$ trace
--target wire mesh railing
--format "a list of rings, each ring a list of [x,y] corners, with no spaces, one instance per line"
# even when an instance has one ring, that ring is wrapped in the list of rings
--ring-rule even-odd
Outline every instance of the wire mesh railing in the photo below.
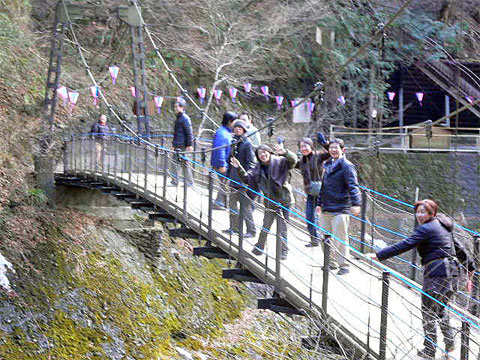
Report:
[[[146,199],[173,212],[179,220],[204,233],[209,240],[213,240],[241,262],[254,266],[266,281],[274,285],[279,294],[294,294],[306,304],[306,308],[315,308],[320,312],[338,319],[348,305],[342,302],[347,293],[369,317],[352,320],[363,344],[376,344],[374,354],[389,357],[397,350],[397,341],[409,341],[411,349],[405,349],[404,358],[423,340],[421,318],[418,296],[423,291],[405,279],[412,272],[412,265],[416,272],[419,268],[407,255],[392,261],[391,266],[400,273],[385,267],[382,273],[365,263],[349,260],[360,278],[364,278],[359,285],[329,270],[329,260],[337,255],[336,248],[326,241],[324,248],[308,249],[304,246],[308,240],[307,221],[300,209],[288,209],[291,216],[288,221],[288,260],[281,261],[282,239],[278,231],[269,231],[269,238],[275,237],[275,242],[267,241],[267,245],[261,255],[252,254],[255,238],[243,238],[243,221],[238,234],[222,235],[221,230],[228,228],[230,211],[213,210],[214,196],[223,186],[220,180],[223,176],[207,166],[207,157],[196,159],[166,150],[166,143],[149,145],[127,137],[117,136],[106,137],[76,136],[68,141],[65,148],[64,168],[68,174],[96,176],[135,192]],[[352,252],[359,258],[373,247],[397,241],[412,232],[414,226],[413,215],[371,191],[364,191],[364,207],[360,217],[352,217],[350,244]],[[473,333],[478,330],[478,323],[465,315],[467,310],[444,304],[460,323],[469,324]],[[476,312],[478,307],[478,280],[473,293],[464,292]],[[258,219],[261,211],[255,210],[255,227],[257,233],[264,230]],[[392,292],[389,301],[396,306],[388,305],[385,298],[388,291]],[[258,193],[265,203],[272,200]],[[468,349],[472,354],[478,349],[475,345]],[[405,292],[405,284],[414,290]],[[192,170],[191,183],[188,176],[188,170]],[[421,274],[417,273],[412,277],[418,280]],[[258,202],[257,209],[264,209]],[[379,288],[378,283],[380,279],[383,285]],[[393,276],[392,281],[385,279]],[[317,228],[324,233],[325,229]],[[387,352],[391,355],[380,355]]]

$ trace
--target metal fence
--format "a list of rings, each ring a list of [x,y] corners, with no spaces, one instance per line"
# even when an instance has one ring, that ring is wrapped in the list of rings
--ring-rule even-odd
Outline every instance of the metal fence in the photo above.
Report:
[[[383,359],[402,355],[408,357],[418,344],[411,339],[420,337],[423,341],[423,332],[418,321],[421,312],[419,300],[411,302],[412,293],[422,293],[417,284],[407,279],[419,280],[421,276],[415,253],[394,259],[389,264],[398,270],[400,274],[385,267],[381,272],[364,262],[349,260],[360,277],[364,279],[363,283],[351,283],[330,270],[330,259],[338,254],[331,241],[342,241],[328,236],[323,243],[323,251],[311,251],[303,246],[310,241],[302,206],[289,209],[288,231],[289,261],[282,261],[282,238],[279,231],[268,231],[275,239],[274,246],[268,242],[262,256],[251,254],[255,239],[244,238],[243,220],[239,222],[238,234],[224,235],[221,230],[228,229],[231,213],[243,218],[243,207],[220,212],[214,209],[215,197],[221,192],[235,191],[225,187],[228,179],[209,168],[208,140],[201,146],[203,150],[187,155],[173,152],[166,147],[166,137],[159,135],[157,144],[148,144],[135,139],[116,135],[96,138],[84,135],[72,137],[65,145],[64,172],[71,176],[94,178],[131,192],[173,215],[186,226],[192,229],[207,241],[207,248],[214,245],[244,266],[263,282],[273,285],[275,294],[282,296],[305,313],[314,314],[326,325],[326,330],[336,329],[337,334],[358,344],[361,352],[368,352],[374,357]],[[348,244],[357,258],[362,258],[362,253],[371,252],[373,248],[400,240],[413,230],[414,218],[410,210],[384,198],[371,189],[362,188],[363,205],[360,217],[351,216],[351,230]],[[462,327],[470,327],[478,334],[478,319],[470,317],[478,313],[478,278],[477,274],[474,292],[461,294],[464,309],[454,306],[450,309]],[[462,334],[462,360],[478,350],[478,342],[468,343],[469,334],[464,330]],[[338,292],[339,286],[367,312],[361,315],[349,306]],[[255,217],[267,211],[261,201],[265,203],[272,200],[258,194]],[[305,195],[298,187],[295,193],[301,204]],[[194,185],[188,182],[188,171],[192,171]],[[365,317],[368,312],[368,318],[378,318],[378,323],[372,324]],[[343,317],[347,316],[354,329],[348,328]],[[256,220],[257,233],[265,229]],[[474,237],[475,249],[478,257],[478,237]],[[468,238],[470,234],[459,230],[458,235]],[[380,283],[372,283],[372,279],[380,279]],[[411,348],[398,346],[409,343]],[[280,215],[276,214],[277,225]]]

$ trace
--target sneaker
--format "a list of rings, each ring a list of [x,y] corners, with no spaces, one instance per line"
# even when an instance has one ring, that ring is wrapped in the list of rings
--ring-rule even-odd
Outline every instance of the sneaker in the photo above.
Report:
[[[252,251],[253,254],[258,256],[259,255],[263,254],[263,249],[261,249],[256,246],[255,246]]]
[[[237,235],[238,233],[238,231],[231,229],[224,229],[226,230],[222,230],[222,232],[228,235]]]
[[[173,186],[171,187],[175,186],[174,187],[178,186],[178,182],[175,182],[174,181],[170,182],[167,186]]]
[[[306,244],[305,247],[317,247],[319,246],[319,242],[310,242]]]
[[[431,351],[423,349],[419,350],[418,349],[417,354],[418,356],[424,359],[435,359],[435,353]]]
[[[288,253],[284,252],[286,253],[282,253],[280,257],[280,260],[286,260],[287,258]]]
[[[257,236],[255,235],[257,234],[248,232],[244,234],[243,233],[243,238],[254,238]]]
[[[337,273],[337,275],[343,275],[349,273],[349,269],[345,267],[341,267]]]

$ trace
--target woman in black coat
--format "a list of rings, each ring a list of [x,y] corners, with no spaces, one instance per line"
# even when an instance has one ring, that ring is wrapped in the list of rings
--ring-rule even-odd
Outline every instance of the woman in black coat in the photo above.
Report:
[[[453,229],[453,222],[443,214],[437,214],[438,206],[434,200],[426,199],[416,203],[414,207],[419,225],[411,236],[402,241],[382,249],[372,256],[372,258],[382,261],[405,252],[416,247],[421,259],[423,271],[422,315],[425,338],[424,343],[424,349],[418,351],[419,356],[430,359],[435,358],[435,344],[437,343],[436,324],[440,320],[440,327],[445,340],[445,351],[450,352],[454,350],[454,335],[449,323],[449,315],[446,307],[438,303],[435,299],[447,306],[457,290],[458,278],[460,274],[460,262],[468,269],[471,278],[475,269],[474,260],[469,257],[462,244],[455,240],[452,233]]]

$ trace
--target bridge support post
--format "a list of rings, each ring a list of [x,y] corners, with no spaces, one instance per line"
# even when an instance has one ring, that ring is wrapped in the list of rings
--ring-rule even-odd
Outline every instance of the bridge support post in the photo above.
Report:
[[[385,360],[386,358],[387,329],[388,317],[388,302],[389,296],[390,274],[388,271],[384,271],[382,277],[382,293],[381,314],[380,337],[379,360]]]
[[[213,236],[212,222],[213,208],[213,186],[214,176],[212,171],[209,171],[208,186],[208,241],[212,241],[211,240]]]
[[[282,238],[281,233],[279,229],[279,225],[281,220],[280,217],[283,216],[278,213],[282,210],[279,209],[276,213],[275,215],[276,219],[276,224],[277,228],[276,233],[276,247],[275,270],[275,292],[280,293],[281,283],[281,269],[282,247]],[[268,253],[266,256],[268,257]]]
[[[361,202],[362,200],[361,207],[361,233],[360,237],[361,243],[361,252],[365,254],[365,244],[366,224],[366,218],[367,200],[366,191],[362,189],[361,196]]]
[[[460,356],[460,360],[468,360],[469,358],[469,352],[470,332],[470,324],[466,321],[462,321],[461,334],[461,341]]]
[[[147,193],[148,191],[148,157],[149,159],[148,152],[148,148],[147,144],[144,144],[144,188]]]
[[[244,221],[244,214],[243,201],[240,201],[238,219],[238,230],[239,234],[238,253],[238,260],[241,264],[242,262],[244,257],[243,244],[243,239],[244,229],[243,225]],[[244,196],[244,195],[241,189],[237,191],[241,192],[240,196]],[[246,193],[245,196],[247,196]]]
[[[324,240],[324,261],[323,270],[322,293],[322,308],[325,316],[327,316],[328,293],[329,272],[330,264],[330,258],[331,248],[330,250],[331,243],[331,239],[330,235],[325,235]]]
[[[105,148],[107,143],[104,137],[103,139],[102,137],[101,142],[101,172],[103,177],[105,174],[105,165],[106,153]]]
[[[158,161],[159,151],[158,146],[155,146],[155,150],[154,157],[155,157],[154,168],[153,173],[155,177],[154,190],[154,194],[157,195],[157,191],[158,175]]]
[[[480,277],[477,272],[473,276],[473,286],[474,290],[472,296],[474,298],[474,302],[473,306],[472,313],[474,316],[478,316],[480,313],[480,307],[479,303],[480,293]],[[474,236],[474,255],[477,264],[480,264],[480,238],[478,235]],[[479,351],[479,360],[480,360],[480,349]]]
[[[165,150],[162,156],[163,158],[163,190],[162,197],[165,201],[166,196],[167,186],[168,177],[169,157],[167,152]]]
[[[188,165],[187,160],[183,160],[182,164],[183,180],[183,215],[184,223],[187,224],[188,215],[187,210],[187,205],[188,187],[189,185],[187,179],[187,167]]]
[[[118,149],[119,143],[117,138],[115,138],[113,142],[114,149],[114,153],[113,170],[113,176],[116,180],[117,178],[117,171],[118,153],[119,152]]]

